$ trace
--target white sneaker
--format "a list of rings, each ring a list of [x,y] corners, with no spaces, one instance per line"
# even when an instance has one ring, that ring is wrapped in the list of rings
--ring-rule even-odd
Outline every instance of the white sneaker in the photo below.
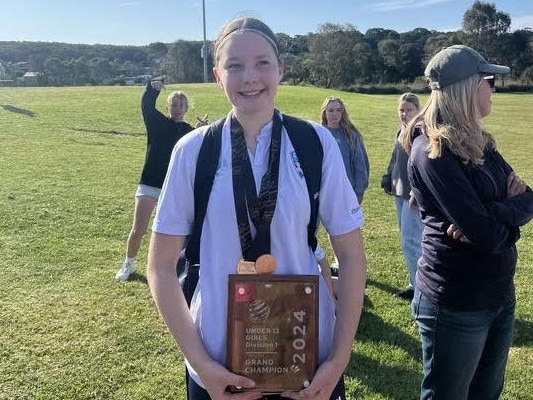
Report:
[[[116,274],[115,279],[119,281],[126,281],[129,277],[134,271],[136,266],[135,264],[135,260],[127,260],[125,261],[124,261],[123,265],[120,269]]]

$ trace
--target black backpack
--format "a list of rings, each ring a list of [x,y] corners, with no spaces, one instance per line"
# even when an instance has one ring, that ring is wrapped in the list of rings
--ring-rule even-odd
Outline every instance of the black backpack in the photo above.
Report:
[[[210,194],[213,184],[220,155],[221,146],[222,128],[226,118],[221,118],[210,125],[201,146],[196,164],[196,171],[194,183],[194,195],[195,213],[192,233],[188,236],[185,249],[180,256],[177,267],[178,277],[189,305],[198,279],[201,232]],[[319,193],[321,185],[322,172],[323,150],[319,137],[311,124],[303,120],[285,115],[283,115],[282,120],[300,163],[305,179],[308,191],[310,204],[310,217],[307,229],[308,243],[314,252],[317,246],[316,232],[317,228],[319,201]]]

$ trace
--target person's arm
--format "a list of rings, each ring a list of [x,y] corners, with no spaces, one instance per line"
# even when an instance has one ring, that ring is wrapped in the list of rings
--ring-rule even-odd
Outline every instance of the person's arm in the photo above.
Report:
[[[518,228],[530,222],[533,218],[533,192],[529,186],[527,186],[523,193],[510,197],[501,202],[494,202],[487,205],[487,208],[494,214],[498,221],[512,227]]]
[[[307,398],[312,399],[318,398],[323,399],[328,399],[338,381],[344,372],[350,360],[352,350],[352,346],[360,319],[363,307],[364,293],[366,278],[366,261],[361,234],[358,228],[346,234],[330,237],[331,243],[339,262],[339,269],[338,292],[336,314],[336,322],[332,347],[328,359],[320,365],[309,387],[297,393],[282,393],[283,396],[293,399]]]
[[[362,140],[358,133],[352,132],[354,140],[354,147],[352,155],[353,162],[352,164],[353,172],[355,179],[355,185],[354,190],[360,204],[362,203],[364,194],[369,184],[369,173],[370,167],[367,153]]]
[[[487,204],[488,209],[494,214],[499,221],[513,227],[517,228],[524,225],[533,219],[533,193],[530,187],[514,172],[512,168],[504,159],[499,152],[495,151],[493,155],[495,161],[507,176],[507,190],[505,198],[500,201]]]
[[[197,121],[195,125],[195,128],[202,127],[200,126],[205,126],[209,124],[208,114],[206,114],[202,117],[204,118],[196,117]]]
[[[502,202],[493,202],[487,205],[488,210],[497,218],[499,222],[506,224],[511,227],[517,229],[530,221],[533,217],[533,191],[512,171],[507,180],[508,188],[507,199]],[[464,243],[470,243],[457,226],[451,224],[447,230],[447,235]]]
[[[330,237],[331,243],[339,263],[339,273],[338,292],[337,315],[333,345],[329,360],[343,366],[342,371],[346,367],[349,361],[353,342],[362,312],[366,279],[366,260],[360,228],[349,233],[342,235]]]
[[[141,100],[141,110],[145,126],[149,135],[150,135],[157,131],[156,127],[168,120],[168,118],[156,108],[157,99],[161,91],[165,87],[161,81],[150,81],[147,85]]]
[[[469,242],[481,251],[488,253],[500,252],[502,247],[507,247],[515,243],[518,237],[516,230],[501,222],[481,200],[476,190],[465,172],[460,160],[456,158],[446,149],[440,157],[433,159],[428,159],[426,149],[426,142],[420,138],[415,141],[410,156],[409,176],[413,190],[422,212],[435,207],[450,224],[442,227],[445,232],[451,224],[464,235]]]
[[[199,339],[187,306],[183,293],[176,277],[176,266],[179,254],[183,248],[186,236],[180,236],[168,235],[154,232],[151,237],[148,257],[147,276],[149,287],[159,312],[171,333],[180,347],[184,348],[184,353],[194,349],[194,354],[200,361],[209,359],[204,348]]]
[[[188,361],[199,374],[212,399],[226,399],[232,397],[227,390],[227,386],[232,385],[247,388],[254,388],[254,383],[251,379],[231,373],[223,366],[212,359],[207,352],[198,334],[176,275],[176,265],[179,254],[185,243],[185,236],[177,236],[162,234],[154,232],[151,239],[148,257],[147,275],[149,287],[159,312],[170,332]],[[235,398],[246,400],[257,399],[261,397],[260,393],[250,392]]]
[[[394,164],[396,164],[396,147],[398,143],[398,136],[400,135],[401,131],[402,130],[398,130],[398,132],[396,132],[396,138],[394,139],[394,143],[392,146],[392,150],[390,158],[389,163],[387,166],[387,173],[388,175],[392,174],[392,169],[394,168]]]
[[[390,159],[386,170],[386,173],[382,176],[380,185],[386,194],[392,195],[392,173],[393,167],[396,161],[396,153],[395,148],[394,146],[392,151]]]
[[[339,171],[344,165],[340,149],[336,141],[327,129],[314,123],[315,129],[319,135],[322,143],[324,154],[322,166],[322,184],[320,194],[319,214],[320,220],[330,237],[330,241],[339,262],[339,286],[331,346],[327,350],[329,356],[321,363],[308,387],[296,393],[282,393],[283,396],[294,399],[328,399],[337,383],[344,372],[349,362],[352,350],[352,345],[362,311],[366,274],[366,262],[360,230],[364,222],[364,217],[349,180]]]

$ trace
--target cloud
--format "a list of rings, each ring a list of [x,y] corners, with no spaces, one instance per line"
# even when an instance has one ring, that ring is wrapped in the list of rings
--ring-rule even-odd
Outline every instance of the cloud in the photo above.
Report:
[[[392,1],[387,1],[373,4],[373,10],[379,12],[388,11],[392,11],[400,9],[411,8],[421,8],[429,6],[436,4],[450,2],[455,0],[401,0],[390,0]]]
[[[524,16],[515,17],[511,17],[511,31],[524,29],[527,28],[533,29],[533,15],[522,15]]]
[[[117,7],[126,7],[137,6],[142,4],[142,2],[125,2],[127,3],[122,3],[117,5]]]

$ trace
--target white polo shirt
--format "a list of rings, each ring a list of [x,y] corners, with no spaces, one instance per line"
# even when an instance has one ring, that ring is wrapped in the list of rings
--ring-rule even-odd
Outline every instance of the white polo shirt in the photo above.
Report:
[[[191,312],[200,336],[210,356],[224,366],[226,362],[226,331],[228,275],[236,273],[238,261],[242,258],[233,194],[230,129],[228,117],[222,131],[221,152],[203,226],[200,247],[200,277],[191,305]],[[310,212],[310,206],[306,182],[286,130],[282,131],[277,204],[271,225],[271,252],[277,262],[276,274],[298,274],[319,275],[320,286],[319,327],[319,363],[328,357],[332,341],[335,321],[334,303],[323,279],[318,270],[315,257],[307,242],[307,228]],[[194,216],[194,195],[193,190],[197,156],[208,127],[201,127],[184,136],[175,146],[159,200],[153,226],[155,232],[172,235],[187,235],[191,233]],[[319,218],[329,235],[334,236],[350,232],[362,226],[363,215],[354,192],[349,182],[337,143],[327,129],[311,121],[323,146],[322,179],[319,200]],[[262,176],[267,171],[272,121],[260,131],[255,156],[249,155],[258,193]],[[189,373],[199,385],[204,386],[196,373],[188,363]]]

